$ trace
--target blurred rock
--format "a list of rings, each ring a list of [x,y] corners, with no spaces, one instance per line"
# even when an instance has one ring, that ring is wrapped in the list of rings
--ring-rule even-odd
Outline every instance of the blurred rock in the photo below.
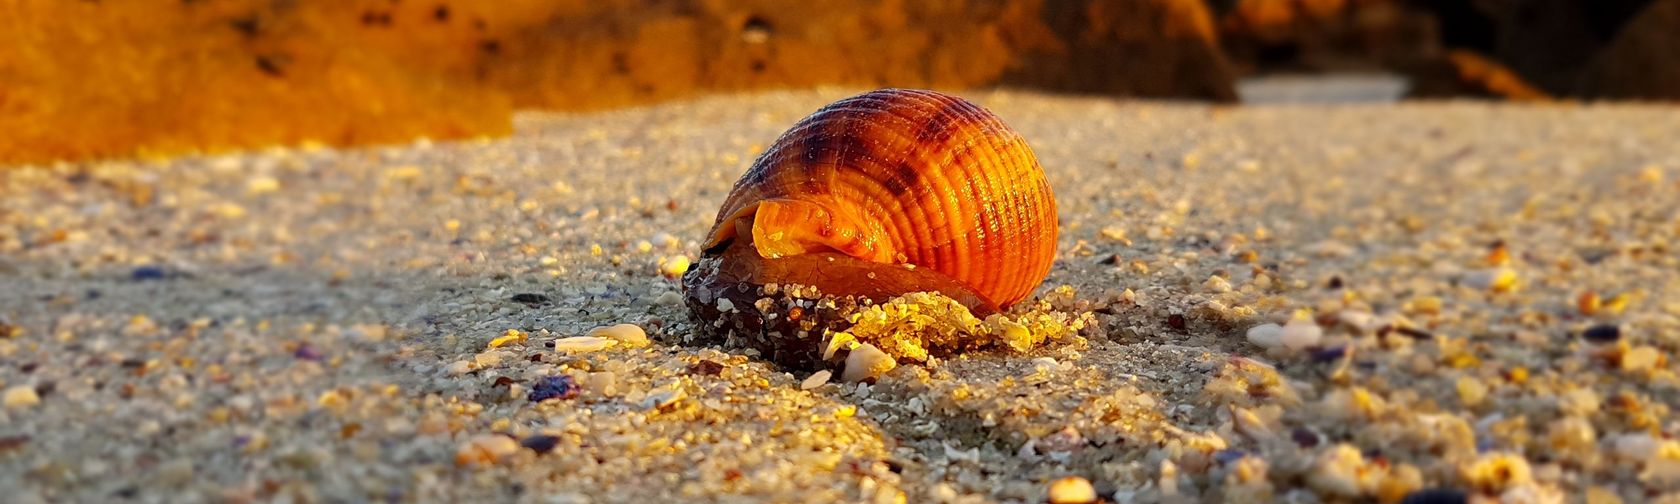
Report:
[[[1018,32],[1031,36],[1032,44],[1024,44],[1012,70],[1004,78],[1003,83],[1066,91],[1136,96],[1188,98],[1235,101],[1234,71],[1220,50],[1212,15],[1203,0],[1093,0],[1082,2],[1052,0],[1040,9],[1041,21],[1055,37],[1050,39],[1041,27],[1023,28]]]
[[[1582,93],[1588,96],[1607,98],[1680,100],[1680,53],[1680,0],[1659,0],[1640,12],[1622,28],[1610,44],[1596,55],[1585,72],[1582,82]]]
[[[12,120],[0,124],[0,164],[315,142],[336,145],[399,141],[416,137],[453,138],[507,133],[512,107],[584,110],[639,104],[708,92],[825,85],[963,88],[1004,84],[1077,92],[1221,100],[1235,99],[1231,71],[1219,52],[1211,16],[1202,0],[1058,0],[918,2],[871,0],[799,3],[759,0],[552,1],[548,0],[394,2],[379,0],[57,2],[29,0],[10,12],[9,29],[0,31],[0,114]]]
[[[637,105],[705,93],[816,86],[970,88],[1002,85],[1105,95],[1235,101],[1235,77],[1258,74],[1396,71],[1412,77],[1412,96],[1538,99],[1548,97],[1676,98],[1680,91],[1680,65],[1672,56],[1680,46],[1680,0],[953,0],[942,2],[863,0],[789,3],[771,0],[506,0],[501,2],[354,0],[85,1],[23,0],[7,11],[0,37],[0,165],[305,144],[347,145],[506,134],[514,108],[585,110]]]
[[[1416,61],[1435,58],[1440,52],[1439,34],[1432,13],[1398,0],[1244,0],[1216,2],[1228,5],[1219,12],[1220,35],[1225,51],[1243,73],[1363,71],[1392,67],[1395,62]]]
[[[1234,98],[1230,73],[1218,52],[1208,12],[1200,0],[968,1],[938,3],[882,1],[789,3],[768,0],[718,1],[671,0],[635,9],[615,8],[617,2],[602,3],[592,11],[555,13],[547,21],[517,29],[507,38],[503,57],[520,64],[491,65],[490,79],[513,94],[519,105],[569,109],[610,107],[678,97],[705,90],[735,90],[836,84],[840,85],[961,88],[1003,83],[1065,91],[1228,100]]]
[[[1497,38],[1494,57],[1541,88],[1558,94],[1579,95],[1582,91],[1582,73],[1595,56],[1611,41],[1632,16],[1651,0],[1509,0],[1500,2],[1482,2],[1497,24]]]
[[[1552,95],[1578,97],[1656,97],[1667,88],[1637,72],[1615,78],[1613,83],[1602,82],[1618,71],[1608,69],[1605,59],[1630,58],[1631,54],[1650,50],[1650,42],[1618,42],[1618,51],[1629,56],[1604,56],[1612,42],[1628,38],[1620,35],[1642,11],[1653,12],[1660,9],[1645,9],[1653,0],[1510,0],[1466,2],[1459,0],[1413,0],[1437,17],[1445,45],[1486,55],[1536,87]],[[1652,35],[1662,36],[1647,29],[1648,36],[1633,37],[1649,41]],[[1677,25],[1670,18],[1665,26],[1670,29]],[[1647,26],[1661,26],[1664,21],[1656,21]]]
[[[1494,98],[1521,101],[1544,101],[1552,99],[1549,94],[1533,86],[1504,66],[1477,53],[1466,50],[1451,50],[1442,57],[1426,60],[1418,63],[1400,65],[1412,82],[1407,94],[1407,98],[1450,98],[1461,97]]]
[[[25,0],[8,7],[0,29],[0,118],[0,164],[215,150],[313,142],[336,145],[404,141],[418,137],[447,138],[505,134],[510,130],[509,103],[504,96],[468,80],[451,78],[390,49],[412,43],[392,41],[397,27],[418,25],[415,19],[391,17],[370,7],[388,2],[272,2],[256,0],[208,2],[151,1],[73,2]],[[455,60],[442,53],[431,60],[442,66]]]

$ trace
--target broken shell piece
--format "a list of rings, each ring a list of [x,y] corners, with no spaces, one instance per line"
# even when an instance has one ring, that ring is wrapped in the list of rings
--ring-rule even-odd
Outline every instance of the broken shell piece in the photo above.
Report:
[[[520,448],[519,444],[511,438],[502,435],[491,434],[475,436],[457,448],[455,456],[456,465],[493,464],[505,457],[517,452]]]
[[[832,371],[828,370],[820,370],[803,380],[800,386],[801,390],[812,390],[820,387],[828,383],[832,377]]]
[[[611,326],[601,327],[591,330],[587,336],[591,337],[606,338],[617,342],[628,348],[637,348],[649,346],[650,341],[642,327],[632,324],[618,324]]]
[[[554,343],[555,352],[583,353],[599,351],[609,348],[618,344],[616,340],[595,336],[579,336],[557,339]]]
[[[847,357],[842,375],[842,379],[847,382],[859,382],[877,377],[897,367],[896,361],[890,356],[872,344],[865,343],[853,349]]]

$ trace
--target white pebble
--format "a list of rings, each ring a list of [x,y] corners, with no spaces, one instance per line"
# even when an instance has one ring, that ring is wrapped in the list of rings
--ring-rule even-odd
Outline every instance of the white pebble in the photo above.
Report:
[[[828,383],[832,377],[832,372],[828,370],[820,370],[803,380],[800,386],[801,390],[812,390],[820,387]]]
[[[1616,455],[1626,460],[1640,462],[1653,458],[1657,453],[1659,444],[1655,438],[1645,433],[1620,435],[1614,440],[1613,448]]]
[[[639,348],[648,346],[650,341],[642,327],[632,324],[618,324],[612,326],[602,327],[591,330],[587,336],[605,338],[613,340],[629,348]]]
[[[857,382],[879,376],[897,367],[896,361],[890,356],[872,344],[865,343],[851,350],[847,357],[842,375],[842,379],[847,382]]]
[[[1338,321],[1342,324],[1361,331],[1369,331],[1376,328],[1373,324],[1375,318],[1373,314],[1364,311],[1348,309],[1339,311],[1337,315]]]
[[[1516,280],[1516,275],[1514,271],[1507,268],[1492,268],[1468,272],[1462,278],[1463,285],[1482,290],[1501,290],[1509,288]]]
[[[494,367],[500,364],[504,356],[504,352],[496,350],[483,352],[475,355],[473,360],[475,368],[484,369]]]
[[[610,395],[614,393],[617,382],[617,376],[615,372],[608,371],[590,373],[587,378],[588,389],[604,395]]]
[[[1296,319],[1291,321],[1283,327],[1280,339],[1282,345],[1292,350],[1302,350],[1319,344],[1322,339],[1323,333],[1322,329],[1313,322],[1309,320]]]
[[[557,339],[554,343],[554,349],[558,352],[581,353],[593,352],[603,350],[618,344],[616,340],[592,336],[579,336]]]
[[[651,239],[654,244],[668,248],[674,248],[680,245],[680,240],[668,233],[664,232],[656,233]]]
[[[40,399],[34,388],[28,385],[15,385],[4,390],[3,398],[0,402],[6,409],[21,409],[31,407],[39,403]]]
[[[1273,323],[1266,323],[1250,328],[1246,333],[1247,341],[1255,345],[1265,348],[1275,348],[1282,345],[1282,338],[1283,328],[1277,324]]]
[[[686,394],[681,388],[673,386],[669,386],[650,392],[641,402],[641,406],[645,409],[652,409],[663,408],[681,400],[686,398]]]
[[[450,375],[457,376],[463,375],[473,370],[473,367],[471,362],[464,360],[460,360],[450,363],[446,368],[446,372]]]
[[[1320,257],[1345,257],[1353,254],[1357,251],[1351,246],[1335,240],[1326,240],[1306,247],[1306,251]]]
[[[684,301],[682,295],[674,291],[667,291],[658,296],[655,301],[655,304],[663,306],[675,306],[680,304]]]

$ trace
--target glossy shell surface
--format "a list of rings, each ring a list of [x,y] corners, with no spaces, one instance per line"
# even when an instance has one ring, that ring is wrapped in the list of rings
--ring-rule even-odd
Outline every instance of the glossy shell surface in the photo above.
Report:
[[[1007,306],[1026,298],[1047,275],[1055,254],[1058,228],[1055,202],[1043,172],[1027,142],[992,113],[962,98],[931,91],[888,89],[861,94],[832,103],[797,123],[756,160],[725,200],[707,240],[707,254],[718,255],[733,243],[750,242],[762,258],[775,259],[814,253],[838,253],[872,263],[929,268],[961,284],[994,306]]]

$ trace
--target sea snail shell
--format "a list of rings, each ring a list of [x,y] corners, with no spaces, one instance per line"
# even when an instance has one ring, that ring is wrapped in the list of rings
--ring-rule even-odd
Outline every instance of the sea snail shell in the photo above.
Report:
[[[888,89],[865,93],[832,103],[800,121],[758,158],[729,193],[705,242],[705,255],[683,278],[689,304],[701,325],[754,337],[774,348],[773,330],[812,331],[825,322],[809,318],[841,315],[808,308],[769,314],[763,296],[779,296],[790,286],[814,287],[817,293],[796,291],[780,300],[786,309],[801,308],[798,299],[836,297],[866,304],[914,291],[938,291],[958,300],[982,316],[1025,299],[1047,275],[1054,257],[1058,230],[1055,202],[1044,174],[1027,142],[992,113],[961,98],[931,91]],[[718,300],[758,320],[728,320],[735,314],[717,308]]]

